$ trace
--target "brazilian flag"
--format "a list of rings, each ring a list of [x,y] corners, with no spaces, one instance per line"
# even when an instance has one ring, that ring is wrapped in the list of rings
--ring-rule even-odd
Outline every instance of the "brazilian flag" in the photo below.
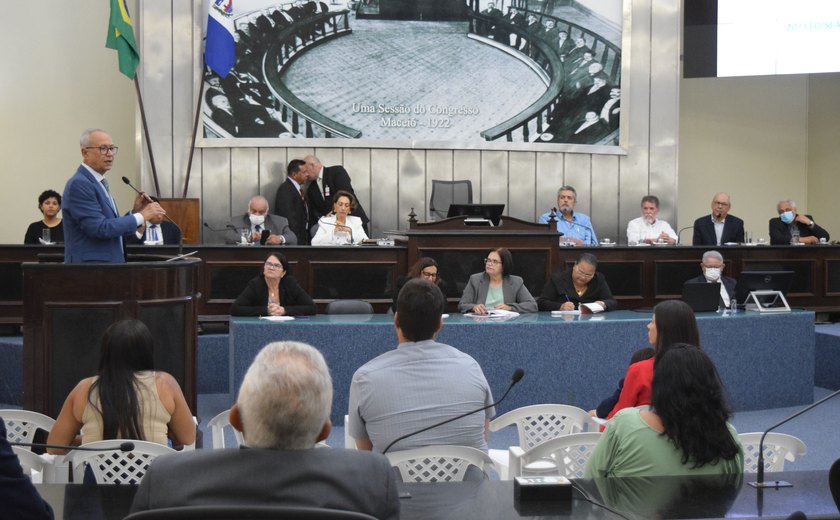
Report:
[[[120,72],[133,80],[140,60],[133,31],[133,25],[124,0],[110,0],[110,18],[106,43],[106,47],[117,51]]]

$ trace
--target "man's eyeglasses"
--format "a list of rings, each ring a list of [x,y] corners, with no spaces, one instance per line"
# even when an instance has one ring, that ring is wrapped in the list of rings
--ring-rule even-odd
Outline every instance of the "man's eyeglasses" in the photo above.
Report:
[[[113,145],[109,146],[104,145],[95,147],[91,146],[83,148],[85,149],[92,149],[99,150],[100,154],[105,155],[110,152],[111,154],[115,155],[118,153],[119,147]]]
[[[424,278],[432,279],[436,279],[438,278],[438,274],[433,272],[421,271],[420,275]]]
[[[728,202],[717,201],[713,201],[713,204],[719,206],[726,207],[730,206],[730,203]]]
[[[496,265],[503,263],[499,260],[487,258],[485,258],[484,261],[485,264]]]
[[[266,263],[265,261],[265,266],[269,268],[278,269],[282,269],[282,267],[283,267],[281,263],[276,263],[267,261]]]

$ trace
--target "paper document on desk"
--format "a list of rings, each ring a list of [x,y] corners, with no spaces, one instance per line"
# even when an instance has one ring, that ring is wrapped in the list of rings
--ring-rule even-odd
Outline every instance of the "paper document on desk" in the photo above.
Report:
[[[551,316],[577,315],[584,314],[584,315],[601,313],[605,311],[605,309],[602,305],[592,302],[594,303],[583,303],[579,304],[579,310],[557,310],[551,311]]]
[[[291,316],[260,316],[259,319],[264,320],[275,322],[291,321],[295,318]]]
[[[555,317],[562,316],[569,316],[580,315],[582,311],[578,310],[553,310],[555,311],[551,311],[551,316]]]
[[[489,309],[485,314],[469,313],[463,315],[479,320],[506,321],[518,317],[520,314],[514,311],[509,311],[501,309]]]

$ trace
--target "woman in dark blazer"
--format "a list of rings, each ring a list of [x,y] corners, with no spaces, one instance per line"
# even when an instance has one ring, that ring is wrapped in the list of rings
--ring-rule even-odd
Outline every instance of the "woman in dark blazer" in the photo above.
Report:
[[[580,309],[580,303],[598,303],[607,311],[617,309],[617,303],[612,294],[604,276],[596,271],[598,263],[597,258],[589,253],[582,253],[571,270],[553,273],[545,285],[537,303],[540,311],[569,310],[575,310]]]
[[[312,315],[316,314],[316,307],[311,297],[303,290],[292,276],[288,274],[289,263],[283,254],[275,253],[269,255],[265,261],[262,274],[249,281],[248,285],[231,306],[231,316],[281,316]]]

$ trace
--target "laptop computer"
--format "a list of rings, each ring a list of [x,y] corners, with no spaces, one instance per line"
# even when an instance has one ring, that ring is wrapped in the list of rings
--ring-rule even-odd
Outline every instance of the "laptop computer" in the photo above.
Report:
[[[682,293],[682,300],[687,304],[696,312],[716,312],[719,306],[721,283],[717,282],[715,283],[684,283]]]

